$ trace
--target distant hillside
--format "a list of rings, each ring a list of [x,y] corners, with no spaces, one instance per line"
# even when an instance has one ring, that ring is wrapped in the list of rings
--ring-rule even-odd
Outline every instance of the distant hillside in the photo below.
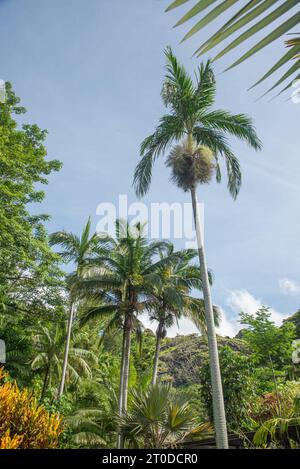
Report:
[[[195,384],[199,383],[198,374],[203,361],[208,357],[208,349],[207,344],[201,336],[197,334],[191,334],[189,335],[178,335],[173,338],[167,338],[163,339],[160,357],[159,372],[160,379],[168,382],[172,382],[174,386],[181,386]],[[243,334],[246,329],[241,329],[235,338],[218,336],[218,342],[220,346],[229,346],[234,350],[247,353],[247,347],[243,339]],[[297,337],[300,338],[300,310],[286,320],[295,324],[297,332]]]
[[[162,380],[172,382],[174,386],[178,386],[196,384],[199,382],[198,373],[203,362],[208,355],[208,349],[207,344],[202,337],[196,334],[179,335],[174,338],[168,338],[164,339],[160,356],[160,362],[159,375]],[[246,346],[244,342],[237,338],[231,338],[218,336],[218,343],[225,346],[226,345],[237,351],[246,351]]]

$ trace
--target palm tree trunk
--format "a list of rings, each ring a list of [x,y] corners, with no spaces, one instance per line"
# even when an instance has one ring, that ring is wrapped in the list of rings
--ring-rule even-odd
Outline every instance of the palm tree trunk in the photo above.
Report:
[[[128,316],[125,320],[125,331],[124,358],[124,365],[123,388],[123,401],[122,412],[126,412],[127,408],[128,390],[130,359],[131,335],[132,323],[132,319],[130,315],[128,315]]]
[[[125,350],[125,342],[126,336],[125,325],[124,323],[123,333],[122,354],[121,358],[120,379],[119,389],[118,408],[118,413],[119,417],[121,417],[123,412],[123,402],[124,398],[123,394],[124,380],[124,372]],[[120,431],[118,431],[117,438],[117,449],[121,449],[123,445],[123,441],[122,436]]]
[[[199,209],[195,187],[192,187],[191,191],[194,219],[196,231],[201,275],[207,328],[208,342],[210,362],[213,407],[214,423],[217,448],[222,449],[228,449],[228,441],[225,410],[219,361],[217,341],[215,327],[212,301],[208,275],[205,252],[201,230]]]
[[[157,380],[157,376],[158,368],[159,357],[161,342],[162,337],[161,336],[161,324],[159,324],[158,329],[156,335],[156,346],[154,360],[153,364],[153,368],[152,383],[151,381],[152,386],[156,385]]]
[[[119,415],[121,416],[125,413],[127,409],[128,389],[130,358],[131,336],[132,323],[131,315],[126,315],[123,331],[123,339],[122,362],[120,376],[119,404]],[[124,439],[122,433],[118,431],[117,444],[118,449],[123,449],[124,445]]]
[[[70,308],[68,323],[67,330],[67,335],[63,361],[62,374],[59,389],[58,396],[58,400],[63,395],[65,383],[66,374],[68,362],[68,358],[70,345],[71,336],[74,313],[75,306],[73,301]]]

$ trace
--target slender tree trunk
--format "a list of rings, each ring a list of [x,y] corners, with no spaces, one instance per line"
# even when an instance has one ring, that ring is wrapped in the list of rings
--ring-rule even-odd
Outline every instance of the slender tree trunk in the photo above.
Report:
[[[119,417],[121,417],[123,412],[123,403],[124,395],[123,397],[124,377],[124,371],[125,351],[125,339],[126,333],[125,329],[125,325],[124,323],[123,333],[122,354],[121,358],[120,379],[119,390],[118,409],[118,413]],[[123,445],[123,441],[122,436],[120,431],[118,431],[117,440],[117,448],[120,449]]]
[[[228,441],[225,410],[219,361],[217,341],[215,327],[212,301],[208,275],[204,245],[201,231],[200,216],[195,186],[191,190],[194,219],[197,237],[199,259],[202,282],[203,295],[204,299],[208,341],[210,365],[213,407],[214,423],[217,448],[222,449],[228,449]]]
[[[130,360],[131,333],[132,324],[132,320],[130,315],[127,315],[125,319],[123,333],[123,342],[122,359],[122,363],[120,377],[119,403],[119,416],[123,415],[127,409],[128,387]],[[119,432],[117,440],[117,445],[118,449],[123,449],[124,445],[124,440],[123,436],[121,432]]]
[[[157,379],[158,366],[160,349],[161,343],[161,324],[159,324],[158,329],[156,335],[156,346],[154,359],[153,366],[152,385],[152,386],[156,385]]]
[[[67,371],[68,359],[70,344],[72,328],[74,314],[75,306],[73,301],[70,308],[68,323],[67,330],[67,335],[65,348],[64,355],[63,363],[61,380],[59,388],[58,396],[58,400],[63,395],[65,383],[66,373]]]
[[[128,389],[129,374],[130,360],[131,335],[132,323],[132,319],[130,315],[128,315],[128,316],[125,320],[125,341],[124,352],[125,350],[124,356],[125,354],[124,361],[124,367],[123,390],[123,406],[122,411],[125,412],[127,411]]]

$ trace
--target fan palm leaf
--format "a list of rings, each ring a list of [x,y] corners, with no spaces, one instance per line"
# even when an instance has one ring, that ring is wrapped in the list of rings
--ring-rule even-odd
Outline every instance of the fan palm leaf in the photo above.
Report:
[[[144,391],[133,390],[130,411],[126,412],[119,420],[121,428],[130,447],[141,448],[156,448],[154,449],[175,447],[181,443],[191,435],[203,436],[209,432],[210,428],[207,424],[199,424],[193,416],[189,404],[178,399],[169,386],[165,385],[155,385]]]

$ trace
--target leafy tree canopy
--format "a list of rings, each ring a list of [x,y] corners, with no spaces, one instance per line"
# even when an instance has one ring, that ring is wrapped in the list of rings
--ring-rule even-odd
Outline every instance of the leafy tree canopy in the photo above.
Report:
[[[44,191],[36,189],[38,184],[47,184],[47,176],[53,171],[59,170],[61,166],[59,161],[46,159],[47,153],[44,143],[47,132],[34,124],[24,124],[20,127],[16,119],[27,111],[19,105],[20,100],[15,96],[11,84],[6,83],[6,102],[0,104],[0,203],[0,267],[1,283],[15,278],[29,277],[36,271],[37,275],[41,276],[45,267],[54,260],[54,256],[47,244],[45,231],[41,223],[49,218],[45,215],[32,215],[29,210],[29,204],[40,202],[44,199]]]
[[[243,331],[243,339],[248,343],[258,365],[265,366],[273,366],[279,368],[292,363],[292,343],[296,336],[296,328],[294,324],[290,322],[285,322],[279,329],[270,318],[271,314],[270,309],[263,307],[254,315],[245,313],[241,313],[240,318],[240,323],[249,327]]]

